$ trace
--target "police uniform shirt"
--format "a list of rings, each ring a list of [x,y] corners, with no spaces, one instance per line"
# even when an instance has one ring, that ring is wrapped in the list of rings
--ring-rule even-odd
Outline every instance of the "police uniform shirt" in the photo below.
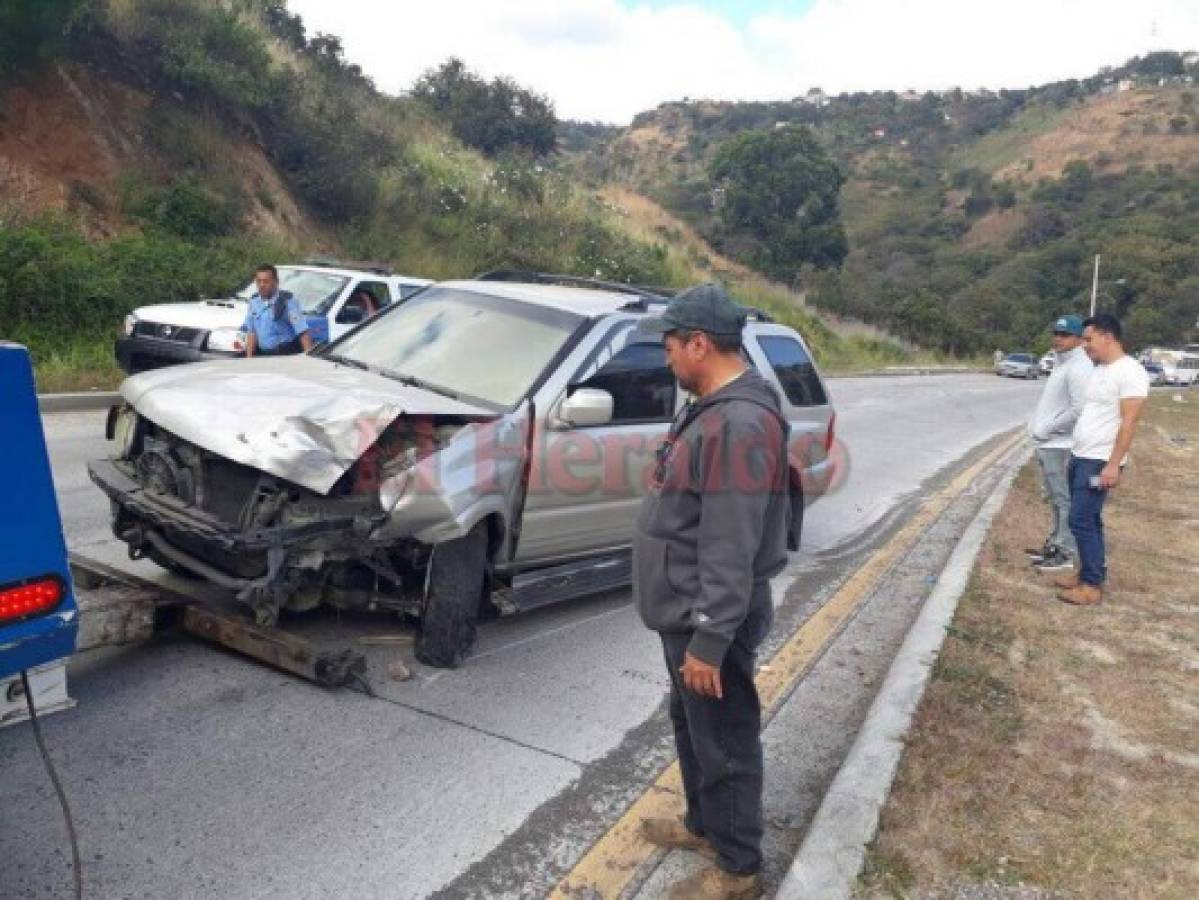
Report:
[[[308,323],[298,300],[293,296],[288,296],[285,316],[277,321],[274,314],[274,304],[275,296],[263,298],[256,292],[250,299],[243,330],[255,333],[258,348],[265,351],[271,351],[296,339],[301,334],[308,330]]]

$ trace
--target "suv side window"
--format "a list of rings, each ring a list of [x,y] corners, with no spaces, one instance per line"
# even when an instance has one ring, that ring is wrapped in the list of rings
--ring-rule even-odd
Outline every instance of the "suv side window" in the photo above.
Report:
[[[806,406],[825,405],[828,399],[810,357],[802,345],[793,338],[777,335],[758,335],[757,340],[770,363],[790,403],[795,406]]]
[[[639,422],[670,421],[674,417],[676,398],[676,382],[666,363],[665,349],[658,343],[640,342],[628,344],[612,356],[593,374],[585,380],[572,385],[571,391],[581,388],[596,388],[608,391],[614,399],[613,424]]]

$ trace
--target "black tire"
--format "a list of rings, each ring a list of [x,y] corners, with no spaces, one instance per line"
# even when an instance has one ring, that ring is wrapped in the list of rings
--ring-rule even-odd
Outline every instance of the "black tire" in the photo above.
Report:
[[[476,626],[482,604],[486,571],[487,537],[486,525],[480,523],[465,537],[437,545],[433,551],[428,578],[428,591],[415,648],[416,659],[427,665],[440,668],[455,668],[467,657],[476,640]]]

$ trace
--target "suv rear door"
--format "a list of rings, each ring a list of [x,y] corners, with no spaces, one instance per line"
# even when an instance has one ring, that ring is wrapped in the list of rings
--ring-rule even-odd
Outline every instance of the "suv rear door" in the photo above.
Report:
[[[790,442],[792,463],[804,471],[805,502],[810,502],[825,491],[832,474],[829,455],[834,415],[825,384],[805,343],[793,329],[778,324],[750,323],[745,330],[745,349],[756,368],[781,389],[783,414],[791,424]]]

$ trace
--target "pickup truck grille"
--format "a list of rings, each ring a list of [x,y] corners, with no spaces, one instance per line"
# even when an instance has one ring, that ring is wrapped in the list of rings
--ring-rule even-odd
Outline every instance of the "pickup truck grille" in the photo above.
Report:
[[[173,343],[192,344],[206,332],[201,329],[148,322],[139,322],[134,325],[133,336],[169,341]]]

